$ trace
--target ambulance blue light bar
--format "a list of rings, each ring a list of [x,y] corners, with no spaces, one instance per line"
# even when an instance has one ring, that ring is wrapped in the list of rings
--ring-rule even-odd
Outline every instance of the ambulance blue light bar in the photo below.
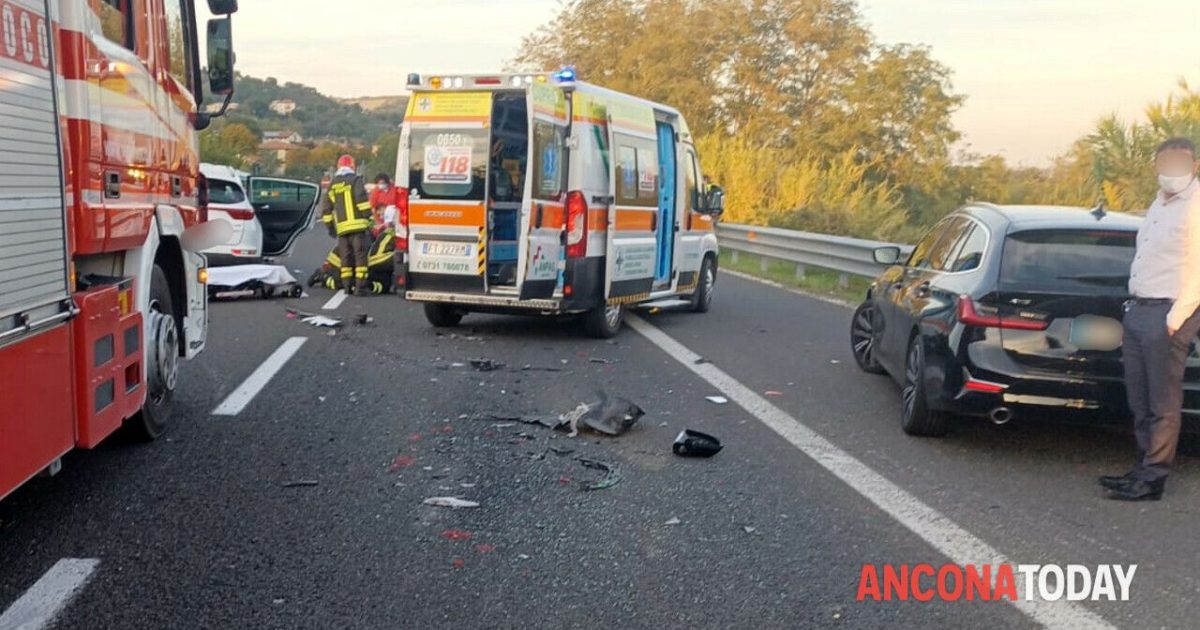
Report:
[[[567,66],[552,75],[557,82],[573,82],[578,78],[574,66]]]

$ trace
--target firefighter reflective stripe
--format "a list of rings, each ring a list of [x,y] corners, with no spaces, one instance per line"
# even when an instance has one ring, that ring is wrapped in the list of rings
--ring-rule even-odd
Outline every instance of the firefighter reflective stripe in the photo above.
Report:
[[[357,280],[366,280],[369,272],[368,267],[354,267],[354,275]]]

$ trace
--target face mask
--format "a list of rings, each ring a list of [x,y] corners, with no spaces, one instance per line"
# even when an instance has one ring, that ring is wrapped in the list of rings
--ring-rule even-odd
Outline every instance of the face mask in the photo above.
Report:
[[[380,190],[387,191],[390,187],[388,183],[382,182],[378,184],[378,186]]]
[[[1190,174],[1179,176],[1169,176],[1160,174],[1158,177],[1160,186],[1163,192],[1169,195],[1173,195],[1178,194],[1185,190],[1191,183],[1194,176]]]

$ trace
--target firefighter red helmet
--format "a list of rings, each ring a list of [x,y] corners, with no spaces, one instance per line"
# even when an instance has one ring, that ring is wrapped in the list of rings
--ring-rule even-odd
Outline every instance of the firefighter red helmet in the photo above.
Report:
[[[340,169],[345,168],[356,169],[356,164],[353,156],[346,154],[348,155],[342,155],[338,160],[337,164],[337,168]]]

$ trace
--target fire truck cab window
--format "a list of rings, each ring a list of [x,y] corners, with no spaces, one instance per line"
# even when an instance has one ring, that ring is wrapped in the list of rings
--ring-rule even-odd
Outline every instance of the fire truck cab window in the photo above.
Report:
[[[188,49],[187,26],[183,4],[186,0],[165,0],[165,9],[167,21],[167,41],[169,57],[169,73],[184,86],[190,88],[191,84],[190,60],[191,55]]]
[[[100,7],[100,18],[102,31],[105,38],[111,41],[122,45],[132,50],[134,41],[132,25],[132,12],[130,6],[130,0],[101,0]]]

